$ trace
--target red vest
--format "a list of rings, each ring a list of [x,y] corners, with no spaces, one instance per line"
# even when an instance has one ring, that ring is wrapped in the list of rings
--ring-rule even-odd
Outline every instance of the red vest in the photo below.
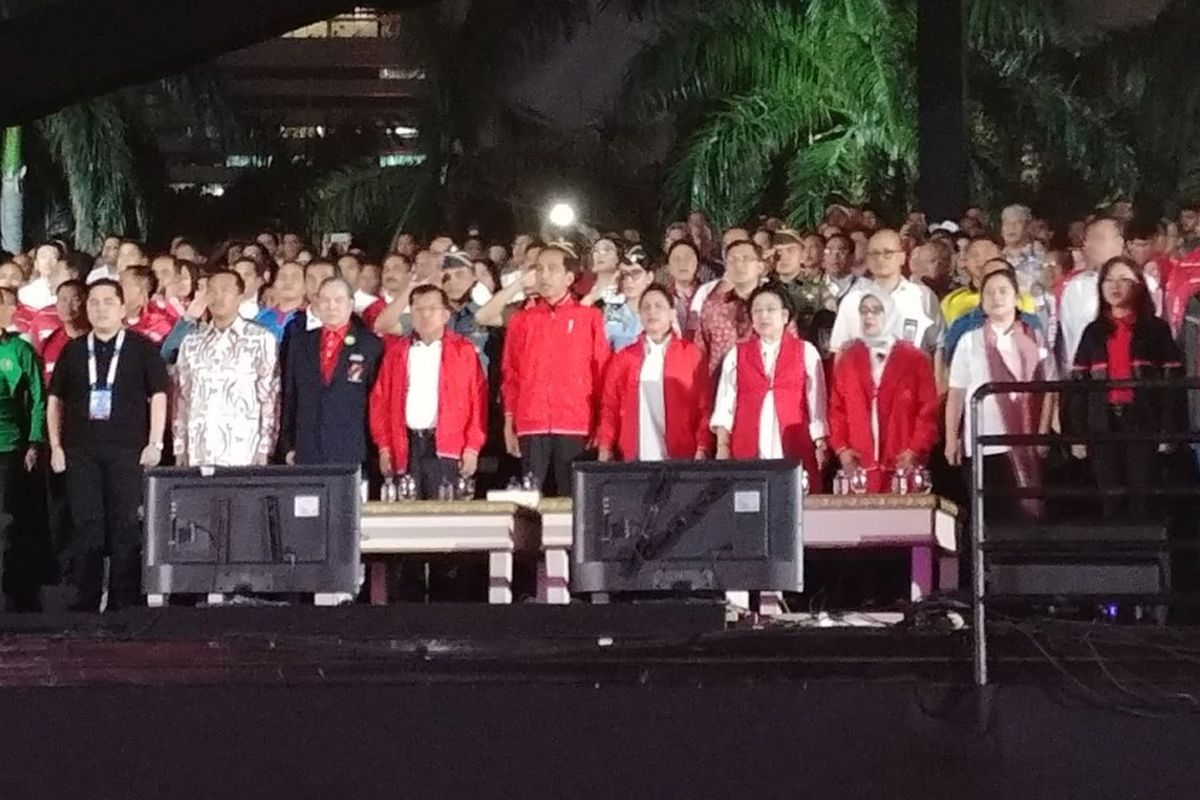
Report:
[[[759,419],[767,391],[773,391],[784,458],[803,462],[810,473],[810,482],[815,476],[816,469],[814,445],[810,437],[806,391],[807,381],[803,342],[793,334],[787,333],[782,338],[773,376],[769,378],[766,374],[761,352],[761,342],[757,336],[737,344],[737,397],[729,451],[734,459],[755,459],[759,457]]]
[[[665,412],[665,454],[668,459],[692,460],[698,450],[711,451],[713,438],[709,426],[712,395],[711,382],[704,356],[699,347],[673,335],[664,354],[663,388]],[[599,448],[618,452],[621,461],[639,460],[640,375],[645,359],[645,334],[613,356],[606,373],[597,438]]]
[[[904,342],[897,342],[890,352],[877,389],[873,383],[869,348],[859,340],[844,349],[835,362],[829,405],[830,446],[835,453],[848,448],[857,454],[868,475],[868,492],[877,493],[890,491],[891,479],[897,457],[906,450],[912,450],[922,463],[937,443],[939,402],[930,359],[918,349]],[[879,461],[875,459],[875,443],[871,423],[872,403],[876,398],[880,432]]]

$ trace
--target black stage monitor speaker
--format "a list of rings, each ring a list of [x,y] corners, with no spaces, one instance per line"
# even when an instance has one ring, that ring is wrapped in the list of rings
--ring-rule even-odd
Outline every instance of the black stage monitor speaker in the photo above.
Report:
[[[803,584],[801,530],[802,502],[801,467],[782,461],[586,463],[575,467],[573,517],[575,535],[571,581],[572,593],[665,592],[748,590],[800,591]]]
[[[359,519],[360,515],[359,467],[336,465],[332,466],[240,468],[158,468],[147,472],[143,581],[146,594],[221,593],[272,593],[357,594],[361,576]]]
[[[1098,596],[1147,595],[1170,591],[1170,559],[1166,550],[1167,532],[1163,525],[1068,524],[1064,525],[988,526],[985,539],[988,549],[988,592],[1002,595],[1042,595],[1051,596],[1094,595]]]

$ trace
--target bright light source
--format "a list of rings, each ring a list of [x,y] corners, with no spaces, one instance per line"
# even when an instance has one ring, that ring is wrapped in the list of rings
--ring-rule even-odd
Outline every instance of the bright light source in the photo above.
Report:
[[[573,207],[569,204],[560,202],[553,205],[549,213],[549,221],[554,225],[558,227],[565,228],[574,224],[576,220],[576,213]]]

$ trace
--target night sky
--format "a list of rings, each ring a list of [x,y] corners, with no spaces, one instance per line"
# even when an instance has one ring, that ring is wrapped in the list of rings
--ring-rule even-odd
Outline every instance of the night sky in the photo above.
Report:
[[[627,63],[639,48],[639,40],[652,39],[655,29],[653,24],[629,20],[615,10],[597,16],[592,25],[564,47],[532,77],[513,90],[514,99],[536,110],[564,128],[578,127],[604,117],[620,87]],[[1132,25],[1150,19],[1166,5],[1169,0],[1066,0],[1083,25],[1095,26],[1100,29]]]

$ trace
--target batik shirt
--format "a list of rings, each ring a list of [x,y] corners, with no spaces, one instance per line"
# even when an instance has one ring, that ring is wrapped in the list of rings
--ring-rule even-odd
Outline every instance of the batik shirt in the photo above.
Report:
[[[277,343],[272,333],[263,326],[239,317],[224,331],[205,324],[187,335],[180,348],[176,375],[177,387],[173,428],[176,458],[180,465],[249,466],[256,455],[265,456],[272,452],[276,440],[279,410],[280,380],[277,361]]]

